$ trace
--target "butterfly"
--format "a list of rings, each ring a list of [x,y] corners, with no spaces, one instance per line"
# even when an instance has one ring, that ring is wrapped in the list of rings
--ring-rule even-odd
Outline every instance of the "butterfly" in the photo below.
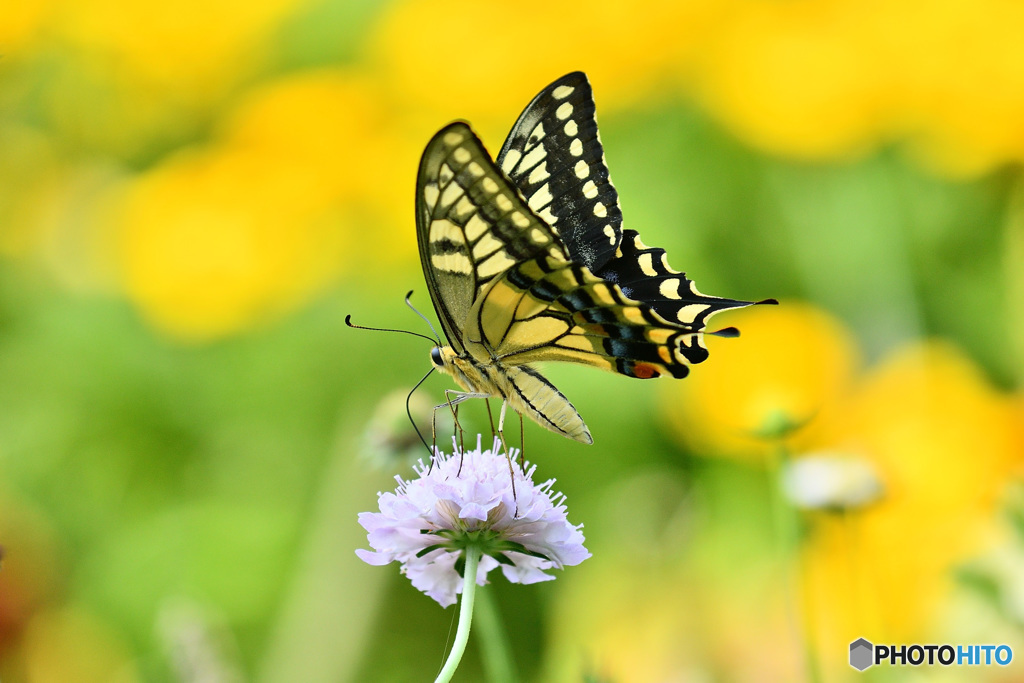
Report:
[[[565,74],[542,90],[522,112],[494,161],[466,122],[455,121],[434,134],[421,157],[416,188],[416,217],[419,254],[432,302],[448,342],[430,350],[433,367],[451,376],[463,391],[446,390],[447,404],[453,408],[469,398],[498,398],[503,401],[498,431],[502,432],[506,406],[563,436],[588,444],[593,442],[590,431],[571,402],[533,367],[540,361],[560,361],[587,365],[642,379],[668,374],[679,379],[709,355],[703,341],[707,320],[720,311],[754,303],[703,295],[685,275],[669,267],[664,250],[644,245],[636,231],[624,229],[617,193],[611,182],[597,128],[592,88],[583,72]],[[734,327],[709,334],[737,336]]]

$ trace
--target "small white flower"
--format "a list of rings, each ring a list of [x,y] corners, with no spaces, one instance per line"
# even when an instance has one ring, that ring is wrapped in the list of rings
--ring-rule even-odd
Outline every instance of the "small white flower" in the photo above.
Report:
[[[798,507],[810,509],[844,509],[861,507],[877,501],[883,495],[883,487],[879,477],[869,462],[861,458],[840,454],[823,452],[804,455],[789,462],[782,471],[782,488],[789,499]]]
[[[508,463],[496,438],[490,450],[482,451],[479,436],[476,449],[447,456],[438,451],[432,470],[420,461],[415,469],[420,478],[406,482],[399,476],[396,492],[379,493],[379,512],[359,513],[359,523],[368,531],[368,542],[374,550],[356,550],[358,556],[371,565],[384,565],[397,560],[414,586],[445,607],[454,603],[463,586],[462,574],[465,547],[476,544],[483,552],[475,581],[484,586],[488,572],[500,565],[508,581],[526,584],[555,579],[544,570],[576,565],[591,556],[583,545],[582,526],[568,524],[563,494],[552,492],[553,479],[536,486],[531,480],[536,468],[528,464],[525,473],[513,459],[515,495]]]

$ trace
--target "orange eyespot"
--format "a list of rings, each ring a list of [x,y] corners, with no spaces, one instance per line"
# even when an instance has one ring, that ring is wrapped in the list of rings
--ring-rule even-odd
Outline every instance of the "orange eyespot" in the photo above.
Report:
[[[646,364],[637,364],[633,366],[632,371],[634,377],[642,379],[646,379],[658,376],[660,374],[655,366]]]

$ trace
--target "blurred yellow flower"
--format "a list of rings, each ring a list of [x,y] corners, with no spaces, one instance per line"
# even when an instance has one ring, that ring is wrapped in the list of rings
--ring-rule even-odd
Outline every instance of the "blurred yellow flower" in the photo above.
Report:
[[[396,239],[393,230],[384,234],[388,249],[376,255],[388,259],[396,248],[405,258],[415,253],[412,202],[419,158],[428,137],[414,138],[409,135],[384,88],[364,75],[340,70],[326,69],[300,73],[254,89],[225,118],[220,127],[226,146],[249,149],[311,169],[308,193],[336,196],[384,214],[403,229],[402,238]],[[367,244],[381,244],[380,229],[367,229]]]
[[[1024,117],[1024,48],[1019,38],[1024,26],[1024,6],[1012,0],[953,1],[938,3],[910,0],[891,2],[841,0],[765,3],[736,0],[727,19],[715,25],[693,71],[695,88],[712,110],[748,141],[771,152],[801,157],[828,158],[866,151],[894,139],[908,138],[927,162],[953,174],[982,173],[1002,164],[1024,158],[1024,138],[1018,122]]]
[[[588,4],[584,12],[577,4],[559,1],[438,7],[427,0],[408,0],[393,5],[384,15],[370,43],[373,62],[405,108],[435,119],[470,118],[488,134],[499,134],[538,86],[570,70],[585,69],[597,85],[601,112],[676,90],[692,94],[745,140],[772,153],[803,158],[839,158],[865,153],[892,140],[907,139],[926,162],[954,174],[979,173],[1024,157],[1024,137],[1017,122],[1024,118],[1024,51],[1018,38],[1024,28],[1024,7],[1013,0],[950,1],[938,4],[922,1],[793,0],[770,3],[747,0],[649,4],[639,13],[608,0]],[[441,56],[429,76],[422,65],[426,55]],[[563,27],[557,32],[542,29],[535,18],[543,15],[543,26]]]
[[[378,97],[364,81],[326,70],[285,79],[257,90],[227,118],[220,141],[207,148],[181,152],[140,177],[127,192],[122,215],[121,257],[126,291],[158,326],[183,337],[204,338],[230,333],[291,310],[336,277],[349,264],[380,268],[414,251],[411,227],[407,239],[395,239],[395,206],[400,204],[405,218],[411,192],[416,156],[395,161],[399,146]]]
[[[22,50],[29,47],[38,39],[40,31],[46,23],[57,4],[56,0],[24,0],[19,2],[6,4],[4,8],[3,19],[0,23],[0,43],[3,47],[5,61]]]
[[[951,569],[992,545],[997,536],[997,503],[1005,485],[1024,462],[1024,444],[1013,402],[990,386],[974,363],[948,344],[918,343],[900,350],[871,372],[814,437],[825,446],[867,459],[880,474],[886,493],[881,503],[845,520],[819,517],[806,552],[817,627],[833,642],[847,642],[870,633],[887,642],[914,642],[934,636],[952,587]]]
[[[849,386],[858,358],[856,347],[849,333],[841,323],[827,313],[808,304],[784,300],[779,307],[755,307],[732,313],[728,321],[741,329],[740,340],[707,338],[711,356],[706,362],[695,367],[686,380],[664,384],[661,405],[666,424],[679,439],[700,453],[751,456],[763,455],[771,446],[760,435],[782,422],[795,426],[806,423],[832,404]]]
[[[768,151],[801,157],[843,156],[875,142],[879,133],[890,71],[877,51],[865,49],[862,37],[865,21],[871,18],[871,4],[804,0],[780,3],[734,2],[735,12],[717,27],[694,71],[695,87],[714,112],[745,139]]]
[[[994,389],[974,362],[950,344],[921,341],[899,350],[865,377],[858,390],[841,411],[836,411],[817,439],[852,450],[868,452],[881,472],[892,500],[902,500],[911,494],[917,502],[954,507],[963,502],[989,509],[998,493],[997,484],[1004,481],[1014,466],[1024,464],[1024,451],[1018,448],[1012,400]]]
[[[952,585],[952,569],[989,546],[996,536],[998,500],[1006,482],[1024,466],[1024,437],[1019,403],[993,388],[976,365],[953,345],[922,341],[899,350],[860,379],[852,379],[857,353],[849,334],[829,316],[809,306],[786,302],[777,309],[753,309],[737,314],[733,321],[744,331],[741,340],[713,340],[712,357],[685,381],[666,387],[662,410],[676,434],[703,454],[757,453],[755,439],[739,440],[738,435],[753,435],[778,414],[791,424],[812,420],[788,441],[793,454],[825,452],[862,461],[876,473],[883,495],[881,502],[840,516],[812,512],[813,531],[805,548],[806,586],[815,631],[820,643],[847,642],[868,634],[889,642],[911,642],[936,635],[927,629],[939,622]],[[771,439],[764,438],[760,450],[771,448]]]
[[[915,0],[883,5],[874,29],[874,44],[887,49],[887,63],[899,74],[898,91],[902,96],[903,111],[897,111],[891,127],[895,133],[907,130],[924,158],[935,166],[956,174],[976,174],[989,171],[1000,165],[1024,159],[1024,134],[1019,123],[1024,117],[1024,46],[1020,39],[1024,26],[1024,5],[1015,0],[951,1],[936,3]],[[893,40],[892,26],[906,27],[898,41]]]
[[[141,178],[129,191],[123,214],[122,259],[126,291],[158,326],[184,337],[202,338],[228,333],[281,313],[318,286],[337,268],[342,251],[339,230],[327,220],[329,207],[322,196],[312,197],[305,192],[306,172],[275,159],[243,152],[181,154]]]
[[[137,74],[153,84],[174,89],[190,97],[200,94],[208,94],[231,83],[240,75],[253,69],[265,56],[269,34],[284,18],[306,5],[308,0],[260,0],[253,2],[238,0],[181,0],[171,3],[126,3],[119,0],[95,0],[88,3],[66,3],[56,21],[56,32],[84,51],[97,54],[118,71]]]
[[[451,118],[467,118],[489,136],[505,134],[515,117],[541,87],[571,70],[585,70],[596,86],[599,115],[625,105],[638,96],[652,94],[668,72],[672,74],[717,12],[715,2],[676,3],[664,0],[646,4],[641,12],[613,0],[598,0],[585,5],[561,1],[501,2],[481,4],[459,3],[440,6],[429,0],[407,0],[393,4],[384,14],[370,43],[372,60],[402,108],[423,118],[434,129]]]

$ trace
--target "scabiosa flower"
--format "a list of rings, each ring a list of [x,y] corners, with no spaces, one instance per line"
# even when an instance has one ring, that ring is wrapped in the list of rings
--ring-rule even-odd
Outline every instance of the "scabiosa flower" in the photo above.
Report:
[[[512,451],[512,472],[496,438],[490,450],[482,450],[479,436],[476,449],[448,456],[437,450],[432,469],[420,462],[414,468],[420,478],[405,482],[400,476],[396,492],[379,493],[380,512],[361,512],[359,522],[368,531],[368,542],[374,550],[356,550],[357,555],[371,565],[384,565],[397,560],[414,586],[445,607],[456,602],[456,595],[463,592],[464,551],[473,545],[482,555],[476,573],[476,584],[486,585],[488,572],[500,565],[508,581],[526,584],[555,579],[544,570],[576,565],[591,556],[583,545],[582,527],[569,524],[563,494],[552,492],[553,479],[536,486],[532,480],[536,465],[524,470],[515,462],[516,451]]]

